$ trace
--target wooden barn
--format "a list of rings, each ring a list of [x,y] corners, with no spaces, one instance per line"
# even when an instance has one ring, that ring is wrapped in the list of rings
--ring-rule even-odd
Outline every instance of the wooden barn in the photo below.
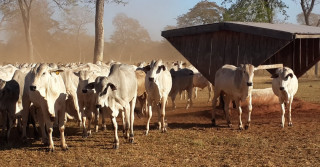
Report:
[[[162,35],[194,66],[209,80],[214,84],[214,77],[217,70],[225,64],[232,64],[237,66],[240,64],[249,63],[257,66],[263,64],[282,64],[293,69],[298,78],[301,76],[317,62],[320,60],[320,28],[308,26],[288,24],[255,23],[241,22],[222,22],[218,23],[190,27],[163,31]]]

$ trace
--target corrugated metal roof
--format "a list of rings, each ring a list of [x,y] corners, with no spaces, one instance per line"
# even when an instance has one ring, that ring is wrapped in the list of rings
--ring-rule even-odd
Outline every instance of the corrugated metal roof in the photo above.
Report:
[[[179,36],[192,35],[214,32],[225,30],[245,33],[264,36],[281,39],[290,40],[297,38],[320,38],[320,27],[315,27],[303,25],[287,24],[277,24],[265,23],[243,22],[221,22],[219,23],[209,24],[176,29],[164,31],[162,32],[162,36],[166,38],[169,37]],[[306,34],[308,36],[302,36]]]
[[[279,31],[288,32],[294,34],[320,34],[320,27],[309,26],[305,25],[287,24],[276,24],[266,23],[248,22],[224,22],[227,23],[236,24],[248,26],[258,27],[266,29],[275,30]]]

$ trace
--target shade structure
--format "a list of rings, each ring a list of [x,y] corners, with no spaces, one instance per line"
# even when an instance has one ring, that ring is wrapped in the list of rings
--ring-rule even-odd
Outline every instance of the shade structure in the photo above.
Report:
[[[263,64],[282,64],[293,69],[297,77],[301,76],[317,62],[320,60],[320,28],[302,25],[286,24],[254,23],[248,22],[222,22],[218,23],[168,30],[162,32],[162,36],[168,40],[182,55],[210,81],[214,84],[214,79],[216,71],[225,64],[231,64],[237,66],[240,64],[249,63],[257,66]]]

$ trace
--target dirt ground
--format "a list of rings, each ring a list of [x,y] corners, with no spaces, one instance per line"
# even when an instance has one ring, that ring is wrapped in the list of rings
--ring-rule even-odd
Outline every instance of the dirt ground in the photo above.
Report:
[[[156,128],[157,113],[153,114],[151,130],[148,136],[144,135],[146,119],[136,117],[134,126],[135,140],[133,144],[125,140],[119,129],[120,147],[117,151],[112,148],[113,134],[110,119],[106,131],[100,131],[87,138],[82,138],[82,132],[73,121],[67,123],[66,132],[66,141],[69,147],[69,151],[63,151],[60,147],[59,132],[55,129],[54,140],[56,148],[54,152],[46,152],[46,148],[40,141],[29,138],[26,144],[21,143],[15,128],[9,144],[0,141],[0,166],[125,166],[320,166],[320,104],[305,102],[296,98],[293,103],[292,115],[293,127],[288,127],[286,122],[285,128],[280,128],[281,116],[279,104],[253,106],[252,121],[249,130],[238,131],[238,114],[236,110],[231,110],[233,127],[228,129],[222,110],[218,110],[217,119],[218,127],[211,127],[211,104],[207,103],[207,92],[204,90],[199,92],[201,98],[194,100],[194,106],[188,110],[184,109],[185,101],[178,100],[176,111],[171,110],[171,102],[167,108],[168,132],[160,133]],[[246,124],[247,110],[243,109],[242,121]],[[118,124],[121,125],[120,118]]]

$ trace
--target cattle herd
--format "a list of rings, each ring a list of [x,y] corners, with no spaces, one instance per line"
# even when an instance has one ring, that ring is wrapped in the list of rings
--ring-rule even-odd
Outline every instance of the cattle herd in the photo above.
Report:
[[[92,124],[94,124],[93,130],[97,132],[99,128],[99,118],[101,114],[102,124],[102,129],[106,129],[106,118],[110,118],[114,129],[114,137],[113,148],[119,148],[118,127],[116,119],[120,113],[122,118],[123,132],[125,138],[130,142],[134,142],[134,120],[136,103],[139,102],[139,108],[138,115],[144,115],[148,117],[145,134],[149,134],[149,126],[153,110],[158,111],[158,127],[160,132],[167,132],[165,113],[168,97],[172,99],[172,110],[176,108],[175,102],[176,96],[185,94],[187,100],[186,109],[193,106],[193,94],[197,95],[197,88],[203,88],[208,87],[209,93],[208,103],[212,100],[213,107],[212,116],[212,123],[215,127],[215,109],[220,96],[220,103],[223,104],[228,125],[232,126],[229,114],[229,105],[232,101],[239,113],[239,129],[243,129],[241,118],[242,110],[240,104],[248,99],[249,114],[245,129],[249,128],[251,119],[253,88],[253,79],[255,70],[279,67],[273,75],[272,88],[275,95],[279,97],[282,113],[282,127],[284,127],[285,119],[285,109],[287,105],[289,112],[289,126],[292,126],[291,113],[291,105],[298,88],[298,81],[292,70],[287,67],[254,66],[249,64],[244,64],[237,67],[230,65],[225,65],[216,72],[214,86],[214,96],[211,100],[212,84],[193,66],[186,66],[179,61],[175,63],[168,63],[161,60],[154,60],[149,63],[140,63],[136,66],[116,62],[92,64],[88,63],[84,64],[80,63],[61,64],[49,63],[8,65],[0,66],[0,109],[3,138],[8,142],[12,127],[17,126],[18,130],[22,132],[21,137],[22,142],[27,139],[26,130],[30,123],[39,125],[42,142],[48,145],[48,151],[54,151],[54,145],[52,136],[53,128],[59,127],[61,146],[64,151],[68,149],[64,135],[65,125],[68,119],[74,119],[78,121],[81,128],[83,137],[91,136]],[[34,127],[34,136],[38,136],[38,130]]]

